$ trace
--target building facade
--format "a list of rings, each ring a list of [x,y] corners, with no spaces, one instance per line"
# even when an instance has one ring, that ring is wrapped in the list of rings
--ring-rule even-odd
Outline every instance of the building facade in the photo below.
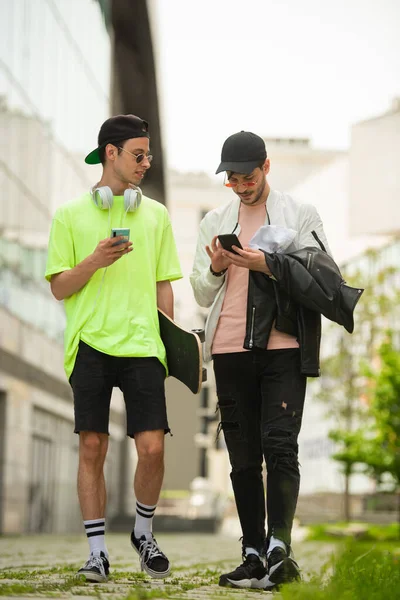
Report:
[[[1,412],[0,435],[2,442],[0,470],[0,530],[4,533],[67,531],[80,521],[75,489],[79,439],[71,433],[73,426],[73,408],[71,392],[63,371],[63,332],[65,321],[63,306],[52,298],[44,277],[47,238],[54,209],[63,202],[81,193],[93,183],[92,177],[80,157],[96,138],[99,125],[109,115],[111,58],[111,43],[99,5],[89,0],[79,3],[80,19],[76,18],[76,2],[38,0],[31,3],[18,2],[0,3],[0,177],[3,193],[0,208],[0,396]],[[123,436],[123,421],[120,408],[116,407],[112,426],[115,438],[108,463],[108,477],[115,480]],[[119,494],[112,494],[111,510],[118,510]],[[99,48],[96,60],[90,50],[93,43]],[[85,35],[86,23],[91,23],[92,37]],[[82,110],[82,98],[90,110]]]
[[[400,228],[400,207],[399,203],[400,191],[399,159],[400,153],[400,98],[395,98],[389,110],[375,118],[355,124],[352,129],[351,136],[350,161],[351,168],[350,187],[350,209],[349,213],[351,233],[355,236],[366,234],[371,235],[396,235]]]
[[[54,210],[61,204],[89,189],[99,178],[102,169],[86,166],[82,158],[95,144],[100,124],[112,113],[137,113],[150,121],[158,159],[144,191],[161,201],[165,200],[164,173],[150,13],[146,2],[135,3],[135,12],[122,0],[38,0],[27,2],[0,2],[0,181],[3,193],[0,202],[0,533],[44,532],[80,530],[81,526],[76,490],[76,477],[78,457],[78,437],[73,434],[73,409],[72,394],[63,370],[63,334],[65,319],[63,305],[54,300],[44,279],[48,234]],[[131,487],[135,458],[134,446],[126,437],[124,404],[120,393],[115,391],[112,401],[110,450],[106,465],[109,494],[108,517],[132,511],[134,506]],[[146,77],[140,75],[144,55],[146,59]],[[139,50],[137,46],[139,28],[141,42]]]
[[[312,175],[328,165],[335,159],[338,158],[345,153],[339,151],[315,148],[312,144],[310,138],[280,138],[264,137],[267,149],[268,156],[271,160],[271,173],[269,179],[271,185],[277,189],[284,191],[288,191]]]

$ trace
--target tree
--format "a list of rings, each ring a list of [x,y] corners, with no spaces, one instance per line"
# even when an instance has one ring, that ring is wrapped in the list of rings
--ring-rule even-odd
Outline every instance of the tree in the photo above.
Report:
[[[371,414],[376,435],[371,446],[371,453],[365,457],[364,463],[368,470],[372,471],[380,482],[382,474],[389,474],[398,493],[398,512],[399,534],[400,538],[400,352],[393,342],[393,333],[388,331],[388,339],[383,342],[379,350],[380,363],[379,368],[374,370],[369,367],[365,372],[372,385],[370,389],[371,405]]]
[[[365,425],[351,432],[343,430],[332,433],[332,438],[338,443],[339,449],[334,458],[345,465],[361,465],[364,472],[374,477],[378,484],[382,482],[383,475],[388,474],[393,482],[394,490],[398,492],[399,501],[398,506],[399,539],[400,537],[400,353],[393,343],[393,333],[387,332],[387,338],[380,346],[378,352],[379,361],[376,367],[366,366],[364,371],[369,384],[368,395],[369,401],[368,408],[364,416]]]
[[[335,427],[329,436],[340,445],[334,457],[341,465],[345,478],[344,501],[344,520],[349,521],[351,517],[350,510],[350,479],[357,462],[358,452],[370,437],[367,432],[363,432],[362,436],[357,426],[360,420],[365,419],[365,401],[368,396],[368,387],[371,383],[362,368],[362,363],[372,364],[376,357],[383,335],[400,303],[400,289],[397,279],[398,268],[391,266],[380,268],[381,251],[377,250],[369,250],[362,258],[363,265],[356,269],[343,269],[344,275],[350,285],[365,287],[365,291],[356,310],[354,333],[351,335],[331,324],[326,328],[324,335],[329,345],[324,348],[326,355],[321,362],[321,379],[317,396],[328,406],[327,413],[335,422]]]

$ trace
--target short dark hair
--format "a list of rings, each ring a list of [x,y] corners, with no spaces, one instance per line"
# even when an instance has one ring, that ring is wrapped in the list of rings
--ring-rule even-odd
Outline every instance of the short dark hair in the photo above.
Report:
[[[117,147],[118,154],[121,154],[121,147],[124,147],[125,143],[129,140],[125,139],[124,140],[116,141],[111,144]],[[105,146],[99,149],[99,155],[101,163],[104,167],[105,163],[105,149],[108,144],[105,145]]]

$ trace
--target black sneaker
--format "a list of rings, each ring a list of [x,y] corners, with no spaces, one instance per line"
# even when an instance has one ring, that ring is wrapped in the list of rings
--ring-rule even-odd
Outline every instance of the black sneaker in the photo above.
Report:
[[[269,581],[266,587],[266,589],[279,586],[280,584],[287,583],[298,580],[300,580],[300,569],[294,558],[293,554],[291,550],[285,550],[279,547],[275,547],[268,555],[267,559],[268,575]]]
[[[261,560],[260,557],[255,554],[250,554],[245,558],[244,562],[233,571],[229,573],[221,575],[219,581],[219,585],[225,587],[244,588],[265,589],[268,581],[268,573]]]
[[[160,549],[152,533],[151,534],[143,535],[139,538],[136,538],[132,530],[131,537],[131,544],[132,546],[140,556],[141,569],[148,573],[152,578],[164,578],[169,576],[170,572],[170,564],[168,559]]]
[[[88,561],[85,564],[78,572],[77,575],[84,575],[87,582],[97,582],[99,583],[107,581],[109,573],[109,562],[104,552],[101,551],[99,555],[90,554]]]

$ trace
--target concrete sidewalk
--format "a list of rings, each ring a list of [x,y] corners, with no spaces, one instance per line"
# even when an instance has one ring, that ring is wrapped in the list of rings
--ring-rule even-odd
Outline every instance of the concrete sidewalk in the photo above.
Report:
[[[271,592],[238,590],[222,588],[217,585],[219,575],[237,566],[241,561],[240,552],[241,548],[236,536],[218,535],[165,534],[156,536],[160,546],[170,559],[173,568],[171,576],[164,580],[152,580],[140,572],[138,557],[130,545],[129,535],[107,534],[107,544],[110,555],[111,573],[109,581],[105,584],[85,584],[75,579],[75,573],[87,559],[88,547],[84,536],[46,535],[42,536],[0,537],[0,596],[25,598],[34,596],[60,598],[91,598],[95,596],[101,599],[117,600],[124,598],[131,600],[160,599],[168,598],[175,600],[253,599],[264,598]],[[313,572],[317,571],[329,557],[334,546],[327,544],[298,542],[294,544],[296,556],[303,568],[304,577],[309,578],[311,558]]]

